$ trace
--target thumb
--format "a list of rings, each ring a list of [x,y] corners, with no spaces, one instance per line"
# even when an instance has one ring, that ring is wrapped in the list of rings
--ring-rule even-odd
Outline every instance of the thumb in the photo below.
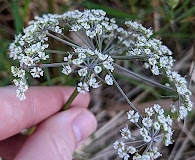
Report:
[[[86,109],[77,107],[73,107],[65,111],[58,113],[41,123],[34,133],[29,137],[15,158],[15,160],[47,160],[51,159],[62,160],[72,160],[72,155],[74,151],[84,139],[88,137],[95,129],[97,124],[94,116]]]

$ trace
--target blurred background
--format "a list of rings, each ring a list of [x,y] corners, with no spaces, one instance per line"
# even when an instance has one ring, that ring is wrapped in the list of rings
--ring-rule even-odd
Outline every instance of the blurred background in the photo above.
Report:
[[[14,36],[22,31],[34,17],[49,13],[54,13],[61,14],[67,11],[77,9],[81,10],[88,9],[102,9],[107,12],[107,16],[115,18],[119,25],[123,26],[125,20],[133,20],[141,23],[144,27],[153,29],[155,33],[155,38],[159,39],[172,50],[175,61],[175,65],[173,69],[177,71],[188,80],[190,90],[195,94],[195,71],[194,71],[195,57],[195,0],[92,0],[16,0],[0,0],[0,86],[4,86],[11,85],[13,78],[10,72],[10,66],[18,63],[11,60],[8,55],[8,48],[10,43],[14,40]],[[75,152],[74,159],[77,160],[87,159],[94,160],[118,160],[116,153],[111,144],[120,137],[119,133],[119,129],[123,128],[128,123],[126,113],[130,108],[115,87],[110,87],[102,86],[99,88],[91,91],[91,98],[90,110],[96,115],[98,122],[98,130]],[[117,72],[115,76],[127,95],[141,112],[146,107],[152,106],[155,102],[160,104],[169,112],[168,108],[171,103],[171,99],[165,99],[166,92],[143,83],[125,75],[123,73]],[[186,127],[184,130],[179,122],[175,127],[175,143],[171,146],[161,150],[163,156],[159,159],[168,159],[173,160],[186,159],[191,160],[195,159],[195,117],[194,110],[186,121]],[[73,77],[61,75],[61,68],[52,68],[50,69],[45,69],[45,77],[36,80],[29,77],[28,80],[30,85],[77,85],[77,79]],[[131,66],[137,73],[146,75],[152,79],[160,82],[164,82],[166,78],[160,77],[153,77],[149,71],[146,71],[139,67],[141,64],[137,62],[128,62],[123,65]],[[62,61],[64,57],[57,55],[50,57],[50,62]],[[59,48],[64,49],[56,42],[51,44],[53,48]],[[134,133],[139,131],[130,126]],[[194,101],[195,99],[192,95]]]

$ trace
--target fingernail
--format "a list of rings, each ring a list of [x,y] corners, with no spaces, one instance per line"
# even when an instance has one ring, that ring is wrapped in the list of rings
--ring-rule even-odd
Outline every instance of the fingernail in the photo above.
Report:
[[[72,126],[77,140],[77,144],[82,141],[86,138],[95,130],[96,126],[96,121],[94,117],[91,112],[90,112],[86,110],[83,111],[77,115],[73,121]]]

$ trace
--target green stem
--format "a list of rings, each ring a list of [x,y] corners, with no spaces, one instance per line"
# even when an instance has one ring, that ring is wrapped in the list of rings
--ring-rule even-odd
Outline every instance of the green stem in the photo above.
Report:
[[[88,43],[83,39],[85,38],[81,38],[83,37],[76,32],[72,32],[74,33],[78,36],[81,41],[87,45],[90,49],[95,50],[94,46],[90,45],[90,43]]]
[[[134,55],[136,56],[132,55],[134,56],[110,56],[114,59],[121,60],[128,60],[141,59],[145,59],[146,57],[147,56],[139,55]]]
[[[127,102],[131,107],[134,111],[138,112],[140,116],[141,116],[141,115],[137,109],[134,105],[129,99],[125,93],[115,79],[112,74],[108,69],[107,71],[112,78],[114,82],[114,84],[115,84],[117,88],[120,92]]]
[[[141,76],[127,69],[122,67],[119,65],[118,66],[115,62],[115,66],[122,71],[123,71],[137,78],[147,82],[151,84],[155,85],[163,89],[168,90],[175,92],[176,91],[172,88],[161,84],[157,82],[153,81],[148,78]]]
[[[75,44],[62,39],[48,32],[46,34],[51,37],[63,43],[76,48],[81,47],[81,46]]]
[[[79,92],[78,93],[77,88],[75,88],[75,89],[65,104],[62,109],[62,111],[67,110],[70,106],[74,99],[75,99]]]
[[[45,52],[50,53],[63,54],[67,54],[68,55],[70,53],[63,51],[55,50],[45,49]]]
[[[43,68],[56,67],[60,67],[68,63],[66,62],[61,62],[63,63],[58,63],[44,64],[40,64],[40,67]]]
[[[111,50],[116,49],[116,47],[120,46],[122,43],[123,42],[127,39],[131,37],[133,35],[130,35],[128,36],[122,40],[117,43],[117,44],[112,46],[103,52],[104,54],[108,54]]]
[[[66,64],[67,64],[67,62],[63,62],[61,63],[57,63],[45,64],[33,65],[28,67],[28,69],[31,69],[35,67],[45,68],[54,67],[60,67]]]
[[[29,128],[28,127],[27,133],[23,134],[29,136],[33,133],[34,133],[35,129],[36,131],[37,126],[33,126]]]
[[[75,89],[65,104],[62,109],[62,111],[67,110],[70,106],[74,99],[75,99],[79,92],[78,93],[77,88],[75,88]],[[29,135],[28,136],[32,134],[33,132],[34,134],[35,129],[36,131],[37,126],[33,126],[33,127],[28,128],[27,134],[26,132],[25,135]]]

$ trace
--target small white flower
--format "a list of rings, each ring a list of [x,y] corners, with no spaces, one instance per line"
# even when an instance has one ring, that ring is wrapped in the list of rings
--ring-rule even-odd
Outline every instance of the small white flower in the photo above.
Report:
[[[154,124],[153,125],[155,130],[160,130],[160,123],[158,122],[154,122]]]
[[[24,64],[28,66],[33,66],[34,64],[34,59],[30,57],[26,56],[23,56],[20,61],[21,64]]]
[[[14,79],[13,81],[15,84],[17,88],[18,86],[18,90],[19,90],[24,93],[28,88],[28,85],[26,83],[26,79],[22,78],[20,79]]]
[[[78,58],[83,59],[85,59],[87,57],[85,53],[81,52],[78,54]]]
[[[171,117],[170,116],[169,114],[166,118],[166,122],[171,126],[173,121]]]
[[[87,90],[88,92],[89,90],[89,85],[88,87],[87,83],[83,82],[79,82],[78,85],[77,90],[80,94],[81,93],[85,94]]]
[[[131,137],[131,133],[129,129],[128,130],[128,126],[126,126],[126,127],[120,130],[122,138],[126,139],[130,139]]]
[[[136,148],[132,146],[129,146],[127,147],[128,153],[133,154],[136,152]]]
[[[96,28],[95,31],[97,35],[101,35],[103,31],[102,28]]]
[[[105,55],[101,53],[96,50],[95,53],[98,57],[99,59],[105,61],[103,60],[107,60],[105,59],[109,56],[107,55]]]
[[[70,54],[66,57],[64,57],[64,61],[67,62],[72,59],[72,55]]]
[[[153,57],[148,59],[149,64],[153,66],[157,64],[157,60]]]
[[[92,56],[95,55],[95,52],[89,49],[87,49],[86,52],[87,53]]]
[[[25,99],[26,99],[26,97],[24,93],[25,92],[19,89],[17,89],[16,92],[16,97],[20,99],[18,100],[22,100],[21,101]]]
[[[142,156],[141,160],[151,160],[150,156],[148,155],[142,155]]]
[[[151,127],[152,125],[152,120],[148,117],[142,119],[142,124],[146,127]]]
[[[118,152],[118,156],[121,158],[123,158],[123,160],[128,160],[130,156],[129,155],[126,150],[119,149]]]
[[[88,71],[87,72],[87,68],[83,68],[78,71],[79,76],[83,77],[87,75]]]
[[[125,144],[126,143],[117,141],[114,143],[113,144],[114,149],[120,149],[124,150],[125,148]]]
[[[94,68],[94,72],[97,74],[101,73],[102,69],[103,68],[99,66],[95,66]]]
[[[157,119],[161,124],[164,124],[165,123],[165,119],[164,115],[159,115],[158,114]]]
[[[71,26],[71,30],[69,31],[75,31],[75,32],[80,30],[82,27],[79,25],[73,25],[75,26]]]
[[[161,107],[160,105],[156,104],[155,103],[153,107],[154,109],[157,113],[158,113]]]
[[[158,148],[156,147],[154,147],[152,151],[154,155],[153,156],[154,159],[156,159],[161,156],[163,155],[158,152]]]
[[[105,82],[109,85],[113,85],[113,80],[111,76],[110,75],[106,75],[105,78]]]
[[[151,108],[153,107],[147,107],[149,108],[145,108],[145,112],[148,116],[152,116],[154,113],[153,109]]]
[[[63,65],[62,73],[66,75],[70,74],[72,71],[72,67],[71,69],[70,65],[65,65],[64,67]]]
[[[75,59],[74,60],[73,58],[72,63],[78,66],[82,63],[83,63],[83,60],[79,58]]]
[[[21,78],[25,76],[25,70],[24,70],[20,68],[14,67],[16,66],[11,66],[11,71],[14,77],[18,77]]]
[[[38,52],[38,54],[39,58],[43,60],[47,60],[49,57],[49,55],[46,55],[45,52]]]
[[[87,36],[93,39],[96,35],[96,32],[94,31],[87,30],[86,33]]]
[[[156,66],[153,66],[151,70],[154,75],[159,75],[160,74],[158,66],[154,65]]]
[[[137,123],[140,117],[137,111],[136,114],[134,110],[130,110],[127,112],[128,118],[130,121],[130,122],[135,123]]]
[[[172,140],[166,139],[164,143],[166,147],[167,146],[168,146],[174,142],[170,141]]]
[[[109,63],[111,62],[105,61],[104,60],[103,64],[105,68],[110,70],[113,71],[114,70],[114,66],[113,68],[112,64]]]
[[[179,119],[184,119],[187,115],[187,108],[186,108],[183,106],[179,106]]]
[[[20,83],[21,82],[17,79],[14,79],[13,81],[16,87],[19,87]]]
[[[30,72],[34,79],[35,78],[41,78],[39,77],[43,76],[43,70],[42,69],[38,67],[34,67],[33,70],[32,68]]]
[[[144,137],[148,136],[148,132],[146,128],[144,127],[143,127],[139,129],[140,134]]]
[[[97,83],[97,80],[95,78],[91,77],[89,81],[89,86],[90,86],[94,88],[98,88],[100,85],[98,81]]]
[[[164,123],[163,126],[164,131],[167,131],[168,130],[168,126],[167,123]]]
[[[86,23],[81,23],[81,24],[85,30],[89,30],[90,29],[90,25],[85,22]]]
[[[61,34],[62,33],[62,29],[58,26],[56,26],[54,31],[57,33]]]

